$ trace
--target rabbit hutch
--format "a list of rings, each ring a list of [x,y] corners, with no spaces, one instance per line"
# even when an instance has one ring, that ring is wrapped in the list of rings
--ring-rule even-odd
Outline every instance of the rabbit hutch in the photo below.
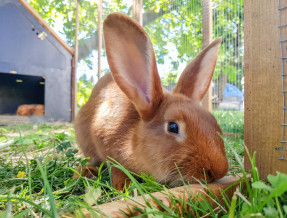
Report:
[[[72,120],[73,102],[74,89],[72,85],[72,81],[74,68],[73,61],[74,51],[64,42],[26,1],[22,0],[2,0],[0,3],[0,31],[1,29],[0,41],[0,125],[19,123],[59,121],[69,122]],[[17,110],[21,105],[32,106],[41,106],[41,112],[24,116],[17,115]]]

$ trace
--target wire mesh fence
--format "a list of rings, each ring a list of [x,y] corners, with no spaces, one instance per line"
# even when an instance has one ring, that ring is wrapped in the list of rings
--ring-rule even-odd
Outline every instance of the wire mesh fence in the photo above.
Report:
[[[282,152],[282,156],[278,159],[287,160],[286,153],[287,150],[286,145],[287,142],[286,137],[286,125],[287,127],[286,118],[286,112],[287,108],[286,103],[287,97],[286,93],[287,93],[287,54],[286,50],[287,46],[287,1],[285,0],[278,0],[278,4],[279,8],[278,7],[279,23],[279,32],[280,48],[281,54],[282,84],[283,108],[282,125],[282,136],[281,147],[276,148],[277,151]]]
[[[145,0],[143,3],[142,14],[143,26],[151,38],[155,52],[162,84],[167,90],[172,90],[185,66],[201,51],[202,47],[203,30],[202,21],[203,17],[208,15],[203,14],[202,5],[203,0],[193,0],[153,1]],[[244,53],[243,40],[243,0],[236,1],[228,0],[211,0],[212,8],[212,18],[213,40],[221,36],[222,40],[218,60],[212,83],[212,101],[213,113],[217,118],[224,132],[243,134],[244,122],[244,78],[243,57]],[[86,81],[93,75],[93,81],[97,80],[96,76],[98,61],[97,55],[98,51],[94,49],[96,42],[96,38],[94,42],[87,43],[89,55],[79,60],[78,75],[86,75]],[[103,21],[110,12],[122,12],[132,17],[133,0],[119,1],[114,0],[110,1],[104,0],[102,4]],[[103,46],[101,62],[102,75],[110,71],[105,56],[105,50]],[[89,25],[83,21],[80,24],[80,29],[86,30]],[[81,0],[82,8],[89,0]],[[97,20],[97,12],[94,12],[95,26]],[[98,27],[94,27],[96,32]]]

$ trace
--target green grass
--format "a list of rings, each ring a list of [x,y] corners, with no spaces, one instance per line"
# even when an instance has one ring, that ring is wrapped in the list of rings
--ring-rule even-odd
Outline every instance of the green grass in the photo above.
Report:
[[[219,205],[214,211],[211,206],[211,198],[207,199],[203,196],[194,196],[190,193],[191,198],[186,202],[167,192],[167,187],[158,183],[150,175],[135,175],[114,161],[107,163],[120,169],[128,175],[132,182],[123,192],[119,192],[112,187],[110,172],[109,168],[101,168],[97,178],[93,180],[81,177],[77,180],[72,179],[75,167],[86,165],[88,160],[80,156],[76,143],[74,131],[71,124],[40,124],[36,125],[11,126],[0,127],[0,217],[29,217],[33,216],[46,217],[56,217],[60,214],[67,213],[73,214],[76,209],[86,208],[96,216],[102,212],[94,210],[92,206],[126,198],[133,200],[135,189],[140,196],[146,194],[152,196],[152,192],[163,191],[170,197],[173,209],[168,208],[155,198],[164,210],[160,211],[149,204],[144,209],[139,209],[143,217],[200,217],[204,216],[213,217],[248,217],[252,216],[263,217],[287,217],[287,198],[286,194],[287,180],[287,175],[279,174],[275,177],[269,176],[267,183],[263,183],[259,179],[254,157],[250,157],[254,168],[249,172],[245,172],[243,168],[243,150],[244,146],[243,137],[225,137],[226,150],[230,166],[229,174],[243,173],[242,179],[247,189],[240,187],[235,193],[231,201],[224,197],[224,201],[219,203],[217,197],[212,193],[208,193]],[[140,177],[144,182],[139,183],[134,176]],[[224,112],[217,112],[218,117],[224,117]],[[250,174],[252,179],[250,184],[247,180]],[[219,123],[224,122],[219,119]]]
[[[228,133],[237,133],[243,135],[244,131],[244,113],[243,111],[233,110],[215,110],[214,109],[213,114],[216,118],[223,132]]]

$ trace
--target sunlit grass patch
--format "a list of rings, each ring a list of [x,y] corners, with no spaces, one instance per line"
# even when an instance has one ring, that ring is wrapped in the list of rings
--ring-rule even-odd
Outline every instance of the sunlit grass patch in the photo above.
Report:
[[[213,110],[212,112],[213,114],[216,118],[221,128],[224,133],[235,133],[240,136],[243,136],[244,130],[244,113],[243,111],[235,110]]]
[[[29,217],[34,216],[45,217],[55,217],[63,213],[72,214],[76,211],[84,208],[96,216],[102,213],[93,206],[124,199],[136,200],[135,196],[150,196],[161,205],[161,210],[146,202],[145,206],[138,208],[137,212],[145,216],[182,217],[200,217],[204,216],[213,217],[223,216],[236,217],[251,215],[270,217],[271,212],[279,217],[286,216],[287,212],[286,191],[286,175],[280,174],[276,177],[268,177],[268,183],[263,183],[259,179],[254,157],[250,157],[253,166],[251,172],[245,172],[243,168],[243,153],[244,145],[243,138],[224,137],[226,147],[226,151],[230,166],[229,174],[243,174],[242,180],[245,186],[241,185],[230,202],[223,192],[223,201],[219,200],[217,196],[206,189],[206,193],[200,193],[197,197],[193,193],[189,193],[190,198],[183,200],[168,192],[169,187],[158,183],[152,176],[144,174],[137,175],[127,170],[113,159],[105,165],[116,167],[126,173],[132,182],[122,193],[112,187],[110,168],[102,165],[95,180],[80,177],[76,179],[72,178],[76,168],[84,165],[89,161],[79,154],[75,139],[74,131],[71,124],[39,124],[31,125],[7,127],[0,127],[0,144],[5,146],[0,147],[0,217],[7,217],[11,214],[17,217]],[[153,197],[152,193],[160,191],[167,195],[171,203],[171,209]],[[208,193],[209,198],[205,198]],[[203,186],[209,185],[202,183]]]

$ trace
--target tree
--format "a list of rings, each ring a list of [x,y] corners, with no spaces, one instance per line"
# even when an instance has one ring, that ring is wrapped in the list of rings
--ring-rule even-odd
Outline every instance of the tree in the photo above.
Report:
[[[67,42],[72,46],[74,45],[75,17],[75,1],[67,0],[64,1],[60,0],[30,0],[29,2],[32,6],[51,26],[55,26],[55,21],[59,18],[63,19],[63,33],[66,37]],[[79,60],[87,58],[91,54],[92,50],[96,50],[98,46],[97,45],[97,6],[96,1],[88,0],[81,0],[80,5],[80,31],[79,54]],[[125,13],[131,16],[132,14],[131,6],[129,6],[121,1],[117,0],[110,1],[103,1],[103,10],[105,15],[106,15],[115,11],[120,11]],[[155,2],[149,5],[150,9],[144,12],[143,21],[144,25],[147,25],[155,19],[171,10],[168,8],[161,8],[156,11],[154,10]],[[163,1],[164,5],[167,5],[167,0]]]
[[[163,64],[168,59],[173,65],[173,71],[177,71],[179,66],[182,64],[186,65],[190,60],[198,54],[201,49],[201,39],[202,35],[201,26],[202,17],[201,0],[163,0],[159,1],[153,0],[143,0],[144,11],[143,18],[143,24],[145,29],[151,37],[158,63]],[[215,37],[220,36],[223,38],[219,54],[218,63],[219,67],[216,71],[213,80],[217,79],[226,78],[228,82],[233,82],[237,79],[240,80],[242,76],[243,42],[243,1],[217,0],[213,0],[214,33]],[[39,12],[41,16],[45,19],[53,26],[60,16],[63,20],[63,32],[67,41],[72,47],[74,44],[75,18],[75,1],[69,0],[30,0],[30,4]],[[80,4],[79,60],[84,60],[89,67],[93,64],[90,58],[93,51],[97,50],[97,1],[93,0],[81,0]],[[117,0],[112,0],[108,1],[103,1],[103,13],[104,17],[108,14],[115,11],[120,11],[131,16],[132,10],[132,1],[128,2]],[[169,51],[172,47],[175,51]],[[223,83],[226,81],[222,79]]]
[[[177,83],[177,81],[178,73],[176,72],[172,72],[172,71],[168,73],[165,77],[161,78],[162,84],[165,87],[169,89],[173,89]]]
[[[89,98],[93,89],[94,85],[93,77],[92,77],[88,79],[86,75],[84,74],[85,75],[81,75],[80,79],[79,77],[78,85],[77,100],[77,104],[78,108],[79,108],[85,104]]]

